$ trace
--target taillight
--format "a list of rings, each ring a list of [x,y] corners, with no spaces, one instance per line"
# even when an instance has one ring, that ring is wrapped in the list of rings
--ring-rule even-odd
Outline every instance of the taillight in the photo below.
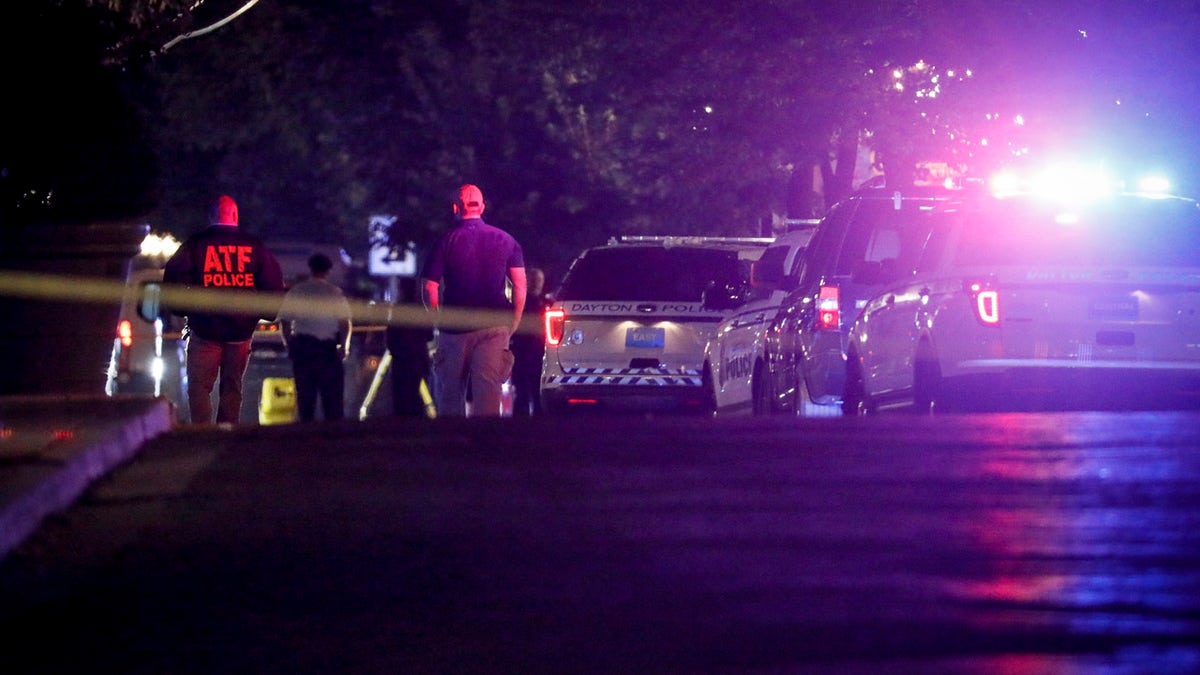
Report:
[[[544,321],[546,341],[548,346],[558,346],[561,342],[563,337],[565,324],[565,311],[560,308],[552,308],[546,310],[544,314]]]
[[[838,330],[840,325],[839,288],[835,286],[821,286],[818,297],[817,306],[817,329],[822,330]]]
[[[123,348],[127,349],[131,346],[133,339],[133,333],[131,321],[127,319],[121,319],[117,328],[117,335]]]
[[[999,291],[989,288],[985,284],[978,282],[969,282],[968,287],[971,294],[974,312],[978,321],[985,326],[998,326],[1000,321]]]

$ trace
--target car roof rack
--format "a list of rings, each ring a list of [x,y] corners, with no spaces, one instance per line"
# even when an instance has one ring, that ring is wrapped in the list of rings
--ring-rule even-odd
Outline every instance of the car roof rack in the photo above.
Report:
[[[635,243],[659,243],[665,246],[700,245],[711,244],[746,245],[768,245],[774,241],[774,237],[731,237],[684,235],[624,235],[611,237],[607,245]]]

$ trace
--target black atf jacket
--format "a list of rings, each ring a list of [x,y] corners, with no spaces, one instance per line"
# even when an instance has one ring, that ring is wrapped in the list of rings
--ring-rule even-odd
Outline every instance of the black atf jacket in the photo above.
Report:
[[[285,289],[280,264],[262,240],[232,225],[213,225],[187,240],[167,263],[164,270],[164,283],[229,293],[228,309],[203,303],[192,306],[187,302],[172,309],[176,314],[187,316],[188,331],[203,339],[227,342],[243,341],[251,338],[260,319],[273,320]],[[255,308],[240,307],[236,297],[265,292],[271,296],[271,301]]]

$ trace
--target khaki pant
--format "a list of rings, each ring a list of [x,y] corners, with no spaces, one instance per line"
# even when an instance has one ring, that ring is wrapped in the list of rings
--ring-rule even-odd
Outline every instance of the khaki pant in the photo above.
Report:
[[[207,340],[191,335],[188,339],[186,356],[188,380],[188,399],[192,424],[212,423],[213,413],[210,397],[214,386],[219,381],[219,396],[216,423],[239,423],[243,397],[243,380],[249,361],[251,341],[225,342]]]
[[[510,332],[509,327],[495,327],[464,333],[438,332],[432,366],[436,412],[439,417],[466,416],[466,394],[470,391],[472,416],[497,416],[501,415],[502,385],[511,375],[514,358],[509,348]]]

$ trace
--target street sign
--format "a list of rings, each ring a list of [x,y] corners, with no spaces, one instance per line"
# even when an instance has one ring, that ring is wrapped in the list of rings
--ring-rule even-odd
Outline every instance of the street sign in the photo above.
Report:
[[[371,215],[369,225],[369,234],[368,273],[373,276],[415,276],[417,272],[416,265],[415,243],[410,241],[402,247],[394,243],[391,237],[391,230],[397,219],[395,215]]]

